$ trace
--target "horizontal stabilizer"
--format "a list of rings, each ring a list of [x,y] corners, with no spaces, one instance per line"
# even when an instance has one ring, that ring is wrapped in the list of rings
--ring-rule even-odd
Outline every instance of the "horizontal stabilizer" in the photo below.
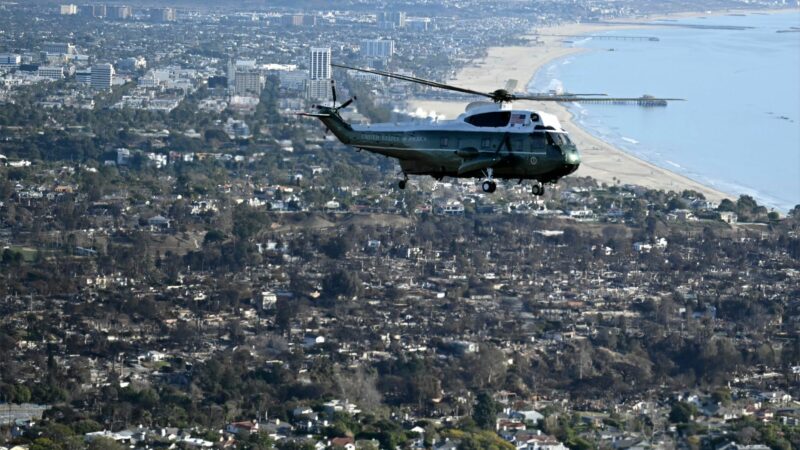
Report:
[[[467,159],[458,167],[458,174],[460,175],[474,171],[486,169],[501,161],[503,157],[494,153],[486,154]]]

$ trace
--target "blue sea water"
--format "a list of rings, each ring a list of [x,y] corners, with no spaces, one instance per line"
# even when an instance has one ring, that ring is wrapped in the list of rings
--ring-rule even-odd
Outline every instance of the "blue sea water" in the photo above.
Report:
[[[590,50],[555,61],[536,72],[528,90],[542,92],[560,85],[567,92],[586,93],[600,92],[615,96],[637,97],[643,94],[684,98],[689,101],[671,103],[666,108],[613,105],[574,104],[570,108],[578,124],[593,134],[636,156],[737,197],[741,194],[751,195],[766,206],[786,211],[800,203],[800,33],[776,33],[800,25],[800,12],[683,19],[678,23],[710,25],[731,25],[754,27],[743,31],[676,28],[652,28],[607,32],[603,34],[658,37],[660,42],[576,39],[573,44]]]

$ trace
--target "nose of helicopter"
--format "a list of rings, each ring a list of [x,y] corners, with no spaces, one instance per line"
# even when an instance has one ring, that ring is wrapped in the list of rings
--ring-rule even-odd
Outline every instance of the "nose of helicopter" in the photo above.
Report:
[[[576,171],[580,164],[581,160],[579,153],[576,149],[571,149],[564,152],[564,161],[569,173]]]

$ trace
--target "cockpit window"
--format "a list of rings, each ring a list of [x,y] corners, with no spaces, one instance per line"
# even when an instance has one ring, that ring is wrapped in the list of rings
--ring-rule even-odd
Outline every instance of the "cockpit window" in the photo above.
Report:
[[[548,138],[548,142],[549,142],[555,145],[568,145],[572,143],[567,134],[561,133],[553,133],[549,132],[551,133],[547,133]]]
[[[498,112],[493,112],[478,114],[465,118],[466,122],[478,127],[504,127],[508,125],[510,119],[511,113],[510,111],[502,111]]]

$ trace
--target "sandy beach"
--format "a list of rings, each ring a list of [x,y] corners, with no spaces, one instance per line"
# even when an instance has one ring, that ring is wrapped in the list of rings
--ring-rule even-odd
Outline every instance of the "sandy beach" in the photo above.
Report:
[[[619,183],[639,185],[654,189],[678,191],[689,189],[703,193],[708,200],[719,201],[724,198],[736,198],[735,194],[721,192],[677,173],[654,165],[633,156],[593,136],[575,124],[569,111],[562,105],[546,102],[517,102],[518,106],[550,112],[558,116],[562,124],[578,147],[582,156],[582,165],[574,176],[590,176],[601,182],[611,185]],[[505,86],[507,80],[514,79],[518,81],[517,90],[523,90],[536,71],[552,60],[586,50],[579,48],[565,47],[561,37],[541,36],[538,43],[533,42],[527,46],[499,47],[490,48],[486,57],[459,71],[451,84],[485,92],[489,92]],[[539,29],[539,34],[571,35],[590,34],[594,32],[636,28],[636,25],[608,25],[594,24],[568,24]],[[410,100],[409,110],[433,111],[451,120],[464,111],[465,102]],[[671,18],[702,15],[696,12],[669,16]],[[656,20],[660,17],[651,17],[640,21]],[[727,14],[735,11],[724,11],[716,14]]]

